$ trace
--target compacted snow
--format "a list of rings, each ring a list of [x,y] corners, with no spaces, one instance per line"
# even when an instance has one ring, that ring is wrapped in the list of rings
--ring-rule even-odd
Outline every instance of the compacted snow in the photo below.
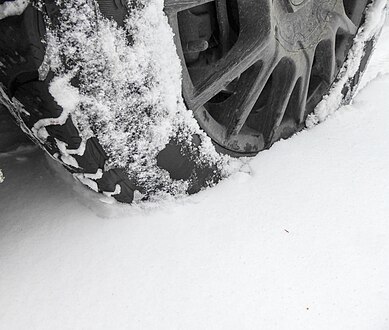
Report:
[[[360,90],[353,104],[342,108],[325,122],[290,139],[278,143],[249,162],[240,171],[214,188],[188,198],[134,206],[113,205],[98,201],[99,197],[79,184],[38,149],[26,149],[0,157],[0,166],[6,179],[0,186],[0,329],[343,329],[389,329],[389,24],[387,24]]]

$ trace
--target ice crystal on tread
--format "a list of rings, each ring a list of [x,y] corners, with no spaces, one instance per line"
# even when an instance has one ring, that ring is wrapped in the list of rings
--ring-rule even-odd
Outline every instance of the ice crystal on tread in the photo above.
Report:
[[[61,11],[59,23],[51,26],[48,33],[48,52],[45,60],[55,75],[54,82],[62,77],[64,91],[73,85],[78,87],[78,95],[70,95],[76,105],[70,113],[84,140],[95,135],[109,157],[106,168],[125,168],[130,178],[147,192],[179,194],[185,193],[191,184],[190,180],[172,180],[168,172],[158,167],[156,157],[172,139],[177,141],[198,166],[215,168],[218,172],[222,172],[228,158],[217,153],[208,137],[200,129],[191,112],[186,109],[181,94],[181,70],[180,63],[173,40],[173,34],[163,11],[163,0],[151,0],[129,1],[130,14],[123,28],[100,15],[93,1],[85,0],[58,1]],[[196,133],[201,139],[200,146],[192,145],[192,137]]]

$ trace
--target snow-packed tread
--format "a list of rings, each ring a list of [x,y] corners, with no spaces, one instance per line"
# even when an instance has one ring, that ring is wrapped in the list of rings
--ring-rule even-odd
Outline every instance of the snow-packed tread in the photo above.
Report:
[[[354,95],[358,88],[359,83],[365,71],[372,53],[374,49],[374,46],[376,42],[375,38],[372,39],[366,42],[364,49],[364,55],[362,59],[360,64],[359,69],[354,77],[352,77],[348,83],[344,88],[342,92],[345,98],[344,103],[346,104],[350,103]]]
[[[49,85],[53,76],[49,73],[44,81],[39,80],[39,69],[44,60],[45,50],[44,40],[45,36],[45,28],[43,14],[30,4],[22,15],[8,17],[0,21],[0,47],[2,51],[0,58],[1,63],[0,70],[0,81],[5,91],[10,98],[15,97],[27,110],[20,115],[27,128],[33,133],[34,127],[41,119],[59,118],[63,112],[62,106],[58,105],[49,91]],[[86,141],[84,151],[71,153],[81,147],[82,139],[71,118],[69,117],[61,124],[48,125],[44,127],[48,135],[45,140],[41,140],[44,148],[53,156],[60,160],[71,172],[84,176],[86,180],[95,181],[98,192],[104,192],[121,202],[132,203],[135,187],[122,169],[109,169],[105,172],[105,164],[107,157],[103,149],[99,144],[96,138],[91,138]],[[47,1],[45,9],[54,22],[59,11],[54,1]],[[66,149],[76,161],[77,167],[71,164],[64,159],[70,155],[62,153],[60,145],[61,141],[66,145]],[[82,181],[83,177],[76,176]]]

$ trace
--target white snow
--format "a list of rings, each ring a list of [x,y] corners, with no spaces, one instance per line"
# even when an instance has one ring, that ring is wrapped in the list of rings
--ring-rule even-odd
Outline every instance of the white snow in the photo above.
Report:
[[[9,1],[5,2],[2,4],[0,4],[0,20],[10,16],[14,16],[21,15],[27,7],[31,1],[27,0],[15,0],[13,1]]]
[[[237,173],[214,188],[184,199],[135,206],[111,205],[96,201],[96,195],[77,183],[39,150],[0,156],[0,166],[8,178],[0,187],[0,329],[275,329],[372,330],[389,328],[389,100],[389,25],[387,23],[360,91],[352,105],[343,107],[325,122],[290,139],[276,144],[271,150],[261,153]]]

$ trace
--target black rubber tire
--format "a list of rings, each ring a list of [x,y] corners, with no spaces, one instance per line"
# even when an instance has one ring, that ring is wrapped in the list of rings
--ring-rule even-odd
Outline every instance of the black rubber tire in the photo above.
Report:
[[[38,144],[54,158],[59,161],[84,184],[98,192],[108,194],[120,202],[130,203],[134,200],[134,191],[139,191],[145,200],[158,189],[164,190],[164,187],[157,186],[153,191],[149,191],[135,182],[130,173],[123,168],[114,168],[106,166],[109,159],[106,153],[96,137],[89,138],[85,143],[82,154],[71,154],[77,163],[77,167],[66,161],[67,155],[62,152],[59,144],[65,144],[67,150],[76,150],[81,148],[82,138],[78,129],[74,124],[70,114],[64,122],[45,126],[48,136],[44,141],[40,140],[33,131],[34,125],[40,120],[49,118],[54,119],[59,118],[64,110],[55,100],[48,90],[54,75],[50,70],[44,78],[39,76],[39,71],[44,60],[46,51],[45,42],[47,21],[53,26],[59,25],[61,18],[61,10],[56,0],[46,0],[44,1],[31,1],[22,14],[5,18],[0,21],[0,90],[5,92],[6,96],[0,94],[0,99],[10,110],[23,130],[34,142]],[[198,192],[204,187],[216,182],[221,178],[214,164],[204,166],[194,160],[193,151],[188,151],[186,146],[178,143],[172,138],[169,144],[159,152],[156,161],[159,168],[167,171],[173,181],[185,180],[188,184],[186,192],[190,194]],[[133,5],[126,0],[97,0],[96,8],[103,16],[116,22],[118,26],[123,26],[125,19]],[[200,145],[200,140],[195,133],[190,143],[196,150]],[[18,109],[14,102],[9,101],[16,99],[24,109]],[[71,85],[78,87],[77,80],[73,80]]]
[[[0,21],[0,45],[1,53],[0,60],[2,64],[0,71],[0,81],[6,94],[11,100],[14,96],[29,112],[29,117],[21,114],[21,119],[26,128],[30,130],[39,119],[59,117],[63,110],[55,101],[49,91],[49,83],[53,75],[49,74],[43,81],[39,80],[39,75],[38,71],[44,59],[45,53],[45,24],[43,13],[30,3],[21,15],[7,17]],[[64,164],[67,169],[73,173],[96,174],[99,169],[103,171],[102,175],[99,179],[89,176],[88,180],[94,181],[98,191],[110,193],[114,192],[119,184],[121,193],[112,195],[118,202],[131,203],[134,197],[134,192],[137,188],[134,183],[130,180],[124,170],[119,168],[104,171],[104,166],[108,156],[95,138],[90,138],[86,143],[85,152],[81,156],[75,155],[80,168],[74,168],[70,165]],[[80,147],[81,139],[78,131],[69,117],[63,125],[54,125],[47,127],[49,137],[43,147],[47,152],[61,161],[61,155],[56,140],[66,143],[69,149],[76,149]],[[59,10],[54,1],[46,1],[46,5],[42,9],[54,20]],[[109,11],[113,8],[117,8],[114,0],[105,2],[105,10]],[[114,12],[110,17],[123,20],[124,10],[120,9],[121,16]]]

